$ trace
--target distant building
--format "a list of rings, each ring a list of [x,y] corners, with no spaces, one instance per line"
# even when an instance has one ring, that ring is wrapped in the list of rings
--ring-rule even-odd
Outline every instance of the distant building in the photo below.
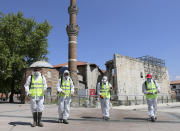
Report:
[[[115,54],[113,59],[111,60],[106,62],[106,72],[108,75],[110,80],[114,87],[114,93],[113,91],[114,99],[119,101],[119,104],[142,104],[145,98],[142,92],[142,85],[143,83],[146,79],[146,75],[149,73],[153,74],[152,75],[154,80],[156,80],[159,84],[161,88],[161,97],[158,98],[167,99],[167,97],[170,97],[170,88],[168,71],[166,67],[165,68],[165,64],[164,60],[149,56],[146,56],[138,58],[133,58],[117,54]]]
[[[38,61],[34,63],[28,68],[26,69],[25,70],[23,77],[22,88],[21,99],[22,103],[25,103],[26,97],[25,92],[24,85],[29,75],[32,75],[34,66],[35,67],[39,67],[41,69],[40,71],[46,78],[48,87],[46,92],[45,93],[45,102],[49,103],[57,99],[57,92],[56,88],[58,80],[61,76],[66,68],[67,69],[68,69],[68,65],[67,63],[55,65],[53,66],[47,62],[42,61]],[[102,78],[103,73],[97,65],[95,64],[84,62],[82,62],[78,61],[77,64],[79,85],[78,87],[75,87],[76,93],[78,93],[78,91],[83,91],[84,95],[92,95],[97,92],[96,91],[97,82]]]
[[[175,91],[176,95],[176,99],[179,100],[180,100],[180,80],[174,80],[176,81],[172,81],[170,82],[171,90],[174,91]]]
[[[85,88],[88,92],[89,95],[92,88],[95,92],[96,90],[97,82],[100,81],[101,78],[103,74],[102,70],[95,64],[86,62],[77,61],[78,77],[79,83],[79,87],[75,87],[77,91],[78,90],[85,90]],[[55,68],[60,71],[61,75],[62,75],[64,70],[67,69],[68,69],[68,63],[66,63],[62,64],[54,65],[54,69]]]

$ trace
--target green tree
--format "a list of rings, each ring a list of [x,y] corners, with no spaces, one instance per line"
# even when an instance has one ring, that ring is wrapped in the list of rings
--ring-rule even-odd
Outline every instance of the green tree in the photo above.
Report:
[[[19,12],[16,14],[12,13],[7,15],[0,13],[0,91],[10,91],[11,93],[10,98],[10,102],[13,102],[13,96],[17,89],[18,90],[19,90],[21,83],[22,76],[24,69],[34,62],[40,60],[49,60],[46,56],[48,52],[47,48],[48,46],[47,37],[52,27],[50,25],[46,20],[42,23],[38,23],[32,18],[25,18],[21,12]]]

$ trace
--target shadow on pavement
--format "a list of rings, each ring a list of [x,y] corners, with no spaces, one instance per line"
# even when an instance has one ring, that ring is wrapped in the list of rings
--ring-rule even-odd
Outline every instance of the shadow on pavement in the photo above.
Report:
[[[56,120],[42,120],[42,122],[53,123],[58,123],[58,121]]]
[[[123,118],[126,120],[139,120],[148,121],[148,118],[138,118],[128,117]]]
[[[129,122],[127,123],[146,123],[151,122],[148,118],[144,118],[132,117],[123,117],[125,118],[115,119],[110,119],[108,122],[123,123],[125,122],[125,123]],[[107,122],[107,121],[104,120],[100,117],[99,117],[83,116],[79,118],[71,118],[68,120],[73,121],[91,122]],[[179,119],[173,120],[174,119],[170,120],[165,120],[159,119],[161,120],[158,120],[154,123],[169,123],[173,124],[180,123],[180,120]],[[52,117],[43,117],[43,118],[42,122],[51,123],[58,123],[58,120],[56,118]],[[11,122],[7,124],[15,126],[20,125],[28,126],[32,124],[28,122],[22,122],[18,121],[16,122]],[[32,118],[30,117],[14,116],[5,116],[8,117],[13,117]],[[5,117],[4,114],[3,117]],[[0,116],[1,118],[1,114]]]
[[[111,119],[108,121],[106,121],[99,117],[91,117],[87,116],[83,116],[79,119],[76,119],[72,118],[68,120],[77,121],[82,121],[86,122],[84,121],[100,122],[112,122],[119,123],[117,122],[124,123],[122,122],[128,123],[126,122],[133,123],[131,122],[136,123],[145,123],[152,122],[147,118],[140,118],[126,117],[122,119]],[[158,120],[154,123],[169,123],[173,124],[180,123],[180,121],[178,120]]]
[[[27,126],[31,126],[31,123],[27,122],[22,122],[18,121],[16,122],[11,122],[7,124],[14,126],[21,125]]]
[[[149,122],[147,121],[151,122],[152,121],[148,118],[137,118],[129,117],[125,117],[124,120],[126,122]],[[180,123],[180,121],[174,120],[156,120],[155,124],[156,123]]]
[[[103,121],[102,117],[98,117],[88,116],[83,116],[78,119],[78,118],[73,119],[75,118],[71,118],[68,120],[77,121]]]
[[[80,118],[89,119],[102,119],[102,117],[97,117],[87,116],[83,116]]]

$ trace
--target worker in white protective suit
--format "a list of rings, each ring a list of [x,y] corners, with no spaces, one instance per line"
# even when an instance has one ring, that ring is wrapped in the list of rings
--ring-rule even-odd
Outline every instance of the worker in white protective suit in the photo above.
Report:
[[[153,80],[152,81],[152,76],[151,74],[147,74],[147,77],[146,75],[147,80],[143,83],[142,87],[142,91],[145,95],[147,100],[148,109],[148,113],[151,121],[154,122],[156,121],[157,117],[157,103],[158,93],[160,93],[160,88],[158,84],[158,83]]]
[[[57,84],[57,89],[59,97],[59,105],[58,110],[59,114],[59,118],[58,122],[61,123],[68,124],[70,123],[66,120],[69,118],[70,110],[71,95],[75,94],[74,93],[74,85],[72,80],[69,75],[69,71],[67,70],[65,70],[62,77],[59,80]]]
[[[43,124],[41,123],[42,113],[44,109],[44,104],[43,106],[44,98],[44,92],[47,88],[46,80],[44,76],[39,72],[39,68],[34,67],[34,73],[33,71],[32,75],[28,76],[27,80],[24,86],[25,88],[26,93],[30,98],[31,110],[33,114],[33,122],[32,127],[38,126],[43,127]]]
[[[108,80],[107,76],[103,76],[102,80],[100,80],[102,81],[98,83],[97,88],[97,95],[100,97],[101,107],[103,118],[103,119],[108,121],[110,118],[109,112],[110,108],[110,91],[112,90],[112,86],[108,81]]]

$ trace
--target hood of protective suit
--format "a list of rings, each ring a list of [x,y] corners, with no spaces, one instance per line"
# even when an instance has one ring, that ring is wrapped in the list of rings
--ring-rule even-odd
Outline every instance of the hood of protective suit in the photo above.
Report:
[[[69,73],[69,71],[67,70],[65,70],[63,74],[67,73],[68,75]]]
[[[102,81],[104,83],[106,83],[108,78],[106,77],[108,76],[103,76]]]
[[[67,79],[69,78],[69,71],[67,70],[65,70],[63,74],[64,78]]]

